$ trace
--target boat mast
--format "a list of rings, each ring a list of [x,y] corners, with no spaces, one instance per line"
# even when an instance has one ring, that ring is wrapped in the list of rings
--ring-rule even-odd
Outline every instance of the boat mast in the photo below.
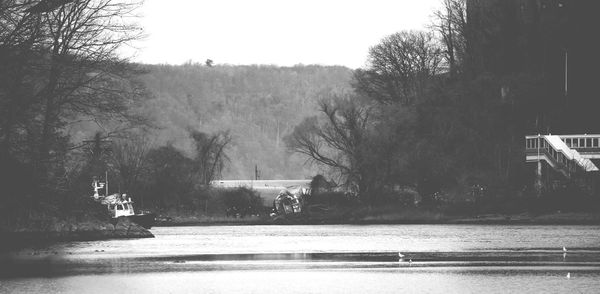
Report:
[[[105,192],[105,196],[108,196],[109,194],[109,186],[108,173],[109,172],[105,171],[105,189],[106,187]]]

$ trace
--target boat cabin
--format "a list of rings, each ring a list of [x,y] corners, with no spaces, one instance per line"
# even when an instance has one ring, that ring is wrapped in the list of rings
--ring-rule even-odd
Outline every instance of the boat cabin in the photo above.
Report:
[[[129,201],[118,201],[114,203],[111,203],[107,204],[107,207],[110,213],[111,213],[111,217],[117,218],[121,216],[130,216],[135,214],[133,206],[133,204],[129,198]]]

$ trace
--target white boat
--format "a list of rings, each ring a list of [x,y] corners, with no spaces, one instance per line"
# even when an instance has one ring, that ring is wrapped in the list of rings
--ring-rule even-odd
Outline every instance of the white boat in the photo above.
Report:
[[[132,199],[125,194],[100,195],[99,190],[105,188],[106,184],[95,179],[94,178],[92,185],[94,189],[94,194],[92,197],[98,202],[106,206],[111,217],[116,220],[120,217],[125,217],[147,229],[150,229],[155,223],[156,214],[155,213],[144,211],[139,211],[137,214],[134,208]]]

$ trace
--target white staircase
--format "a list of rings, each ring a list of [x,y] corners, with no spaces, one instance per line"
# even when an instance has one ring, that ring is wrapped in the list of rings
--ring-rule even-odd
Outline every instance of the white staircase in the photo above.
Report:
[[[568,146],[559,135],[538,135],[536,136],[526,136],[526,162],[534,162],[545,161],[554,169],[560,172],[567,177],[571,178],[573,174],[584,172],[594,172],[599,170],[591,160],[582,156],[578,151]]]

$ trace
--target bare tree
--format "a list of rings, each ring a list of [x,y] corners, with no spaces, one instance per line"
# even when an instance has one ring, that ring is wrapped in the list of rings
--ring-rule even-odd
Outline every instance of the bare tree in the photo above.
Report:
[[[321,101],[319,106],[322,117],[310,117],[294,128],[294,132],[285,138],[286,144],[290,150],[306,155],[312,161],[330,168],[339,176],[340,181],[360,195],[366,197],[369,186],[366,176],[369,172],[365,154],[367,150],[366,145],[368,140],[367,131],[370,122],[369,117],[370,113],[369,108],[359,103],[356,98],[335,98]]]
[[[48,31],[45,42],[50,51],[46,82],[37,94],[44,103],[41,127],[40,156],[46,156],[52,135],[66,116],[76,114],[99,116],[122,116],[126,111],[126,104],[122,102],[126,92],[123,77],[125,68],[117,56],[117,51],[119,47],[139,37],[139,31],[135,27],[120,20],[128,17],[136,6],[128,3],[109,0],[83,0],[60,6],[56,9],[43,14],[43,18]]]
[[[229,132],[220,132],[210,135],[200,132],[194,131],[191,135],[196,144],[196,157],[194,160],[194,172],[199,178],[200,183],[207,185],[213,180],[221,175],[226,160],[228,159],[225,151],[232,139]]]
[[[69,122],[87,117],[94,120],[132,119],[127,110],[131,100],[141,94],[139,85],[130,81],[131,72],[124,60],[118,57],[118,49],[129,42],[141,37],[141,30],[131,22],[139,2],[108,0],[81,0],[77,1],[57,0],[27,1],[8,0],[0,2],[0,57],[0,103],[3,113],[0,128],[1,151],[3,155],[17,152],[19,157],[26,158],[36,166],[35,170],[40,178],[47,177],[48,166],[64,149],[66,138],[62,130]]]
[[[430,79],[440,72],[441,68],[442,56],[441,49],[433,35],[434,34],[416,31],[406,32],[407,31],[393,34],[385,38],[377,45],[370,49],[367,68],[355,71],[355,89],[360,93],[376,101],[384,103],[400,103],[404,105],[412,105],[417,97],[423,94]]]
[[[3,156],[8,154],[13,138],[26,127],[23,123],[24,118],[35,103],[33,98],[36,88],[37,76],[39,75],[38,62],[40,58],[41,44],[44,32],[40,18],[30,13],[23,12],[27,8],[26,1],[9,0],[0,2],[0,140],[0,152]]]
[[[141,36],[141,31],[132,23],[133,10],[138,3],[116,0],[1,0],[0,5],[0,175],[0,184],[5,192],[0,194],[1,203],[12,203],[10,217],[28,219],[32,211],[50,212],[59,200],[77,193],[82,174],[80,169],[69,167],[67,161],[73,155],[71,143],[65,127],[74,121],[87,120],[115,120],[130,121],[133,117],[126,111],[132,100],[141,94],[139,85],[131,82],[132,72],[125,61],[117,56],[119,47]],[[87,191],[89,178],[85,178]]]
[[[444,46],[443,54],[448,66],[449,73],[453,76],[459,73],[466,54],[466,31],[467,27],[466,6],[466,0],[442,0],[443,8],[434,12],[435,19],[432,27],[434,31],[438,33]]]
[[[121,190],[129,193],[139,191],[138,186],[146,171],[147,166],[145,162],[146,158],[151,146],[149,139],[142,135],[134,135],[132,134],[126,138],[118,139],[113,142],[110,162],[111,166],[118,174],[120,182]]]

